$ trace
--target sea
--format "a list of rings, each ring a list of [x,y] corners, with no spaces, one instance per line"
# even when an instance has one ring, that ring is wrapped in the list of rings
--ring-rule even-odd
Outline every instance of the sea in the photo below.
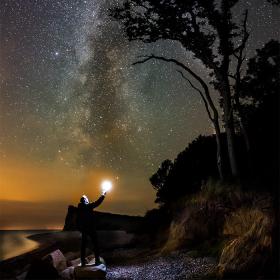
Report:
[[[28,236],[36,234],[51,232],[50,230],[0,230],[0,261],[2,261],[25,253],[35,249],[39,247],[39,243],[30,239],[27,238]]]

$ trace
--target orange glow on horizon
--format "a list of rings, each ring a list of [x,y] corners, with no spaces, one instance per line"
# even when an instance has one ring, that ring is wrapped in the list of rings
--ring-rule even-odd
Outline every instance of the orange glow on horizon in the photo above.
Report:
[[[96,200],[101,194],[101,182],[106,179],[112,181],[114,188],[107,195],[105,201],[97,210],[100,211],[123,214],[142,215],[149,209],[154,207],[153,200],[154,200],[152,187],[143,187],[145,183],[145,178],[139,177],[133,178],[129,181],[123,181],[122,176],[113,172],[99,168],[93,169],[74,169],[57,162],[51,164],[37,165],[29,161],[5,159],[1,159],[0,164],[0,229],[62,229],[67,211],[68,205],[77,205],[82,195],[85,194],[89,197],[90,201]]]
[[[111,178],[113,181],[114,176],[105,171],[100,169],[90,170],[76,170],[56,162],[48,166],[44,165],[33,165],[29,162],[2,160],[0,164],[0,187],[1,191],[0,196],[0,200],[38,201],[47,200],[75,201],[84,193],[94,196],[100,194],[100,182],[105,178]]]

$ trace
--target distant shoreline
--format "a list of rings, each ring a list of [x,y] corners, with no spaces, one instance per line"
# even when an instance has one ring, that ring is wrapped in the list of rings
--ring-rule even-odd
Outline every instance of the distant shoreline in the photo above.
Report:
[[[22,254],[12,257],[0,261],[0,279],[5,279],[13,277],[15,277],[23,272],[27,266],[35,260],[35,259],[40,258],[49,253],[57,248],[57,244],[55,241],[49,244],[43,240],[38,237],[42,234],[35,234],[30,236],[32,236],[33,237],[28,236],[25,238],[32,240],[36,241],[38,244],[39,245],[35,248]],[[34,238],[34,236],[37,236],[36,240]]]
[[[27,238],[34,241],[41,243],[44,243],[49,241],[49,237],[50,238],[54,236],[54,234],[64,232],[61,230],[52,230],[50,231],[42,232],[29,235],[25,238]]]
[[[0,230],[0,236],[3,243],[3,247],[6,243],[6,247],[2,248],[0,263],[11,260],[32,252],[32,251],[40,249],[41,246],[45,244],[50,244],[54,243],[50,237],[47,241],[43,236],[51,236],[55,232],[59,232],[52,230]],[[15,242],[11,243],[13,240],[23,240],[18,244]],[[34,244],[32,246],[31,240]],[[14,251],[15,255],[12,255]],[[12,245],[7,245],[7,244],[11,244]]]
[[[36,234],[36,230],[35,233],[26,237],[39,243],[37,248],[20,255],[4,260],[0,262],[0,279],[5,279],[17,276],[27,269],[27,266],[31,263],[36,259],[41,258],[53,251],[59,249],[64,253],[69,252],[79,252],[80,248],[80,232],[76,231],[48,231],[41,233]],[[100,240],[100,245],[103,249],[103,252],[110,250],[124,247],[129,245],[133,239],[134,235],[130,233],[126,233],[125,231],[116,230],[118,231],[99,231],[102,237]]]

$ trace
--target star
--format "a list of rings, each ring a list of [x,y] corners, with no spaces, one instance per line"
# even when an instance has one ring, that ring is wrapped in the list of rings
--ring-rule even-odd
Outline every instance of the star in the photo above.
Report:
[[[154,199],[154,194],[148,180],[165,158],[173,159],[194,139],[200,134],[207,135],[213,133],[213,129],[199,95],[182,80],[175,67],[156,61],[138,65],[132,65],[141,56],[153,53],[182,61],[201,76],[207,77],[208,73],[200,62],[184,52],[182,47],[174,42],[161,40],[150,44],[145,44],[137,41],[129,42],[116,22],[108,16],[108,9],[114,5],[114,1],[78,1],[74,0],[30,1],[25,5],[22,0],[0,0],[0,11],[3,22],[1,29],[1,55],[0,74],[1,84],[0,137],[2,157],[27,160],[29,164],[42,164],[51,169],[56,164],[68,166],[87,177],[92,170],[101,169],[122,179],[122,190],[139,192],[139,200],[145,201],[141,194],[151,192],[150,206]],[[271,5],[261,0],[249,0],[241,2],[237,12],[237,19],[244,9],[249,8],[249,23],[250,35],[245,63],[266,42],[271,38],[279,39],[279,18]],[[86,178],[79,177],[80,182]]]

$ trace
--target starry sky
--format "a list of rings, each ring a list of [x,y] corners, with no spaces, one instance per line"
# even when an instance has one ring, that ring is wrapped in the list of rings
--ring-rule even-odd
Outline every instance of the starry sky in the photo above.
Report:
[[[68,204],[77,204],[81,195],[85,193],[93,200],[100,194],[100,182],[104,179],[111,179],[115,186],[99,210],[129,214],[142,214],[154,207],[155,193],[149,182],[149,177],[155,172],[162,161],[168,158],[172,159],[200,134],[211,134],[213,130],[199,96],[182,79],[174,66],[157,61],[131,66],[138,56],[152,53],[180,59],[207,80],[207,74],[202,64],[184,51],[178,43],[170,41],[161,41],[151,44],[127,41],[119,25],[108,16],[108,10],[116,5],[118,1],[94,0],[1,0],[0,7],[1,18],[0,109],[0,223],[2,228],[60,228],[63,224]],[[254,54],[254,49],[262,47],[270,38],[279,39],[279,9],[262,0],[242,1],[236,9],[237,21],[245,8],[249,8],[249,28],[251,32],[247,51],[248,57]]]

